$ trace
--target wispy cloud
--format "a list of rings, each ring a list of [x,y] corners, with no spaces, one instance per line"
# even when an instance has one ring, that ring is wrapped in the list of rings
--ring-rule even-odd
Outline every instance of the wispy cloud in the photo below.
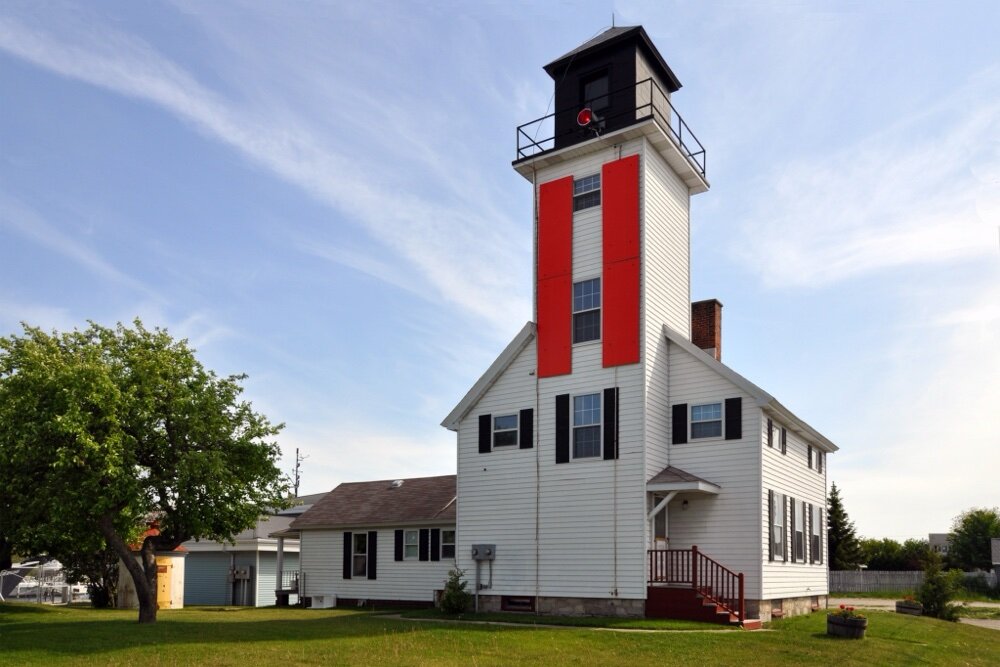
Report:
[[[811,287],[822,286],[893,267],[932,265],[987,257],[997,252],[996,219],[990,220],[988,212],[1000,208],[1000,188],[995,177],[1000,165],[1000,71],[995,68],[972,79],[965,88],[946,96],[935,106],[916,113],[883,132],[846,147],[832,155],[806,157],[779,166],[757,181],[757,196],[731,251],[771,286]]]
[[[440,176],[445,196],[422,197],[419,188],[398,188],[407,178],[406,172],[371,173],[364,161],[336,150],[341,138],[316,131],[306,119],[293,113],[262,115],[261,110],[242,107],[201,84],[195,77],[137,38],[122,34],[96,21],[61,26],[58,33],[36,29],[17,19],[5,17],[0,18],[0,49],[49,71],[159,106],[196,127],[202,133],[237,150],[249,159],[335,208],[360,225],[409,270],[433,286],[439,295],[466,312],[500,326],[528,312],[527,300],[516,297],[518,281],[527,269],[523,244],[510,241],[509,224],[485,195],[476,200],[463,190],[489,188],[470,176],[455,171],[456,164],[412,139],[420,134],[400,132],[397,139],[411,142],[410,156],[418,165]],[[403,108],[384,104],[371,106],[389,120],[380,126],[382,130],[414,122]],[[480,257],[458,250],[470,246],[484,249]],[[511,265],[526,269],[512,273]]]
[[[102,257],[98,252],[51,225],[34,210],[14,197],[0,191],[0,229],[5,229],[64,257],[78,264],[97,276],[111,282],[146,292],[150,292],[143,284],[122,272]]]

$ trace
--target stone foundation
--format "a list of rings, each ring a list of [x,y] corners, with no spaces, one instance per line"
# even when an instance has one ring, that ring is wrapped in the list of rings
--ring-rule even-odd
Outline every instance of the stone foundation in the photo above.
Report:
[[[765,623],[775,619],[808,614],[826,608],[828,596],[824,595],[765,600],[746,600],[745,605],[747,618],[751,619],[758,618]]]
[[[645,599],[597,598],[541,597],[537,597],[535,601],[536,613],[548,615],[577,616],[643,617],[645,612]],[[480,594],[479,599],[479,612],[501,612],[501,596]]]

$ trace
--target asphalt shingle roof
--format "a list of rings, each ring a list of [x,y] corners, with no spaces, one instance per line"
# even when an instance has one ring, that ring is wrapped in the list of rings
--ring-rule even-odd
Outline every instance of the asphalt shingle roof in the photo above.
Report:
[[[290,528],[294,530],[339,527],[361,527],[394,524],[398,525],[437,521],[444,523],[455,523],[456,475],[432,477],[347,483],[340,484],[292,522]],[[395,486],[394,481],[403,482]]]

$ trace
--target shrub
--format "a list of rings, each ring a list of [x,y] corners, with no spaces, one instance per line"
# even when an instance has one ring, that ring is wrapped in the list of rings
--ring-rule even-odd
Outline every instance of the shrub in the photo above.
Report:
[[[463,570],[457,568],[449,571],[441,599],[441,608],[445,613],[452,614],[459,614],[468,610],[472,600],[472,594],[466,588],[467,582],[462,579],[465,573]]]
[[[924,607],[924,615],[938,618],[943,620],[958,621],[957,606],[951,602],[964,574],[956,570],[947,573],[942,570],[940,558],[930,558],[925,571],[924,583],[918,590],[917,597]]]

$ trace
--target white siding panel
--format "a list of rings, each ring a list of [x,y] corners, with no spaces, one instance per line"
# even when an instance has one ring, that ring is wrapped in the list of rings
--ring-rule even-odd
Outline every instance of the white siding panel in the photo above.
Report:
[[[675,344],[668,344],[670,402],[692,404],[707,402],[723,402],[728,398],[740,397],[742,401],[742,440],[726,440],[722,437],[694,440],[684,444],[669,445],[669,464],[721,486],[719,495],[679,494],[668,506],[670,548],[686,549],[696,544],[702,552],[733,571],[745,573],[746,597],[758,600],[761,587],[761,549],[759,535],[761,516],[758,500],[760,491],[759,410],[751,397]],[[687,509],[682,508],[684,499],[688,501]],[[668,443],[673,433],[668,429]]]
[[[452,560],[430,561],[408,560],[394,561],[394,529],[379,528],[377,542],[377,579],[371,580],[364,577],[343,578],[343,530],[302,530],[300,557],[301,570],[304,574],[304,596],[334,594],[341,598],[373,599],[434,602],[434,591],[443,589],[448,570],[455,566]],[[370,528],[358,527],[349,530],[353,532],[368,532]],[[443,524],[426,527],[451,528]]]
[[[786,527],[789,561],[768,561],[768,490],[772,490],[792,498],[797,502],[804,502],[822,507],[824,524],[826,520],[826,475],[809,468],[807,461],[807,444],[797,433],[787,430],[787,454],[782,455],[780,444],[780,427],[787,426],[774,416],[774,447],[767,447],[767,414],[761,414],[759,431],[762,451],[762,466],[763,482],[761,492],[762,524],[761,539],[763,558],[763,599],[773,599],[802,596],[823,595],[828,594],[828,556],[825,524],[819,532],[823,551],[823,564],[791,562],[791,506]]]

